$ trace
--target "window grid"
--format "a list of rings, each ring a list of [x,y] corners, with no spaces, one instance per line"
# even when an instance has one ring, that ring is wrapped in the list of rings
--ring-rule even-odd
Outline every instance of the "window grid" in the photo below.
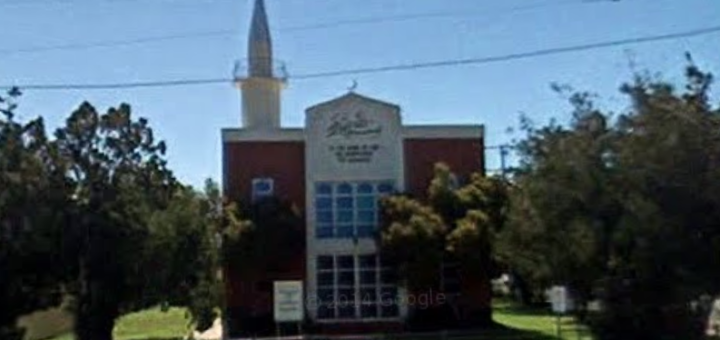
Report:
[[[392,277],[390,268],[381,266],[376,255],[361,255],[356,257],[345,255],[329,256],[317,256],[317,293],[319,302],[318,307],[318,317],[325,320],[338,319],[381,318],[394,318],[398,316],[399,310],[397,303],[397,286],[387,278]],[[334,278],[330,283],[328,278]]]
[[[394,185],[389,180],[379,182],[345,182],[339,183],[321,182],[316,184],[315,196],[316,226],[316,238],[370,238],[375,236],[379,218],[379,205],[378,201],[381,197],[394,192]]]

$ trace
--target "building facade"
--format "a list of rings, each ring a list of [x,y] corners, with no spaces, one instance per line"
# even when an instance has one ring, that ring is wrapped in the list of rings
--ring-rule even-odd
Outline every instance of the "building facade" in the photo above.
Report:
[[[231,323],[230,335],[252,333],[251,329],[272,319],[272,280],[299,280],[304,283],[307,321],[315,331],[326,333],[391,331],[400,329],[408,316],[407,293],[397,285],[393,271],[384,265],[378,250],[379,198],[395,193],[408,193],[422,198],[433,175],[434,165],[439,162],[447,163],[460,180],[484,169],[484,137],[482,125],[413,126],[403,124],[400,106],[351,92],[306,109],[304,128],[284,128],[280,126],[280,94],[285,84],[285,76],[273,60],[271,39],[263,0],[256,0],[250,32],[247,62],[235,70],[237,83],[242,95],[242,127],[223,129],[223,186],[226,197],[243,202],[251,202],[270,196],[293,203],[304,215],[304,246],[294,262],[252,280],[227,272],[227,305],[230,317],[245,320]]]

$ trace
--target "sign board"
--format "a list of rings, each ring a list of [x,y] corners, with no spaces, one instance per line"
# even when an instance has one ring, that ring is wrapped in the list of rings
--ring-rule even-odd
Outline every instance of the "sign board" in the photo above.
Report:
[[[402,129],[399,107],[356,95],[350,94],[309,109],[306,118],[306,160],[310,176],[318,180],[334,180],[340,177],[344,179],[367,178],[370,173],[374,178],[395,179],[401,176],[403,171],[401,160],[403,156]]]
[[[274,318],[276,322],[299,322],[303,320],[304,316],[303,289],[303,285],[302,281],[274,281],[274,294],[273,298],[274,304]]]
[[[568,312],[571,308],[572,303],[567,289],[565,286],[553,286],[550,291],[550,300],[552,307],[553,312],[558,313],[564,313]]]

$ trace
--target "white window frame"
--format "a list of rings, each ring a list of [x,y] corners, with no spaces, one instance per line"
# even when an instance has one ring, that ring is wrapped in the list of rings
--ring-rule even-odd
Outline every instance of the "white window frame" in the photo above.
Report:
[[[315,260],[317,264],[320,257],[328,257],[332,259],[332,269],[316,269],[316,278],[322,274],[333,273],[333,281],[331,285],[321,285],[318,278],[315,294],[318,298],[318,303],[316,307],[317,317],[317,321],[323,323],[348,322],[391,321],[395,321],[399,319],[401,315],[400,296],[399,288],[396,284],[383,282],[382,271],[392,271],[392,269],[386,266],[382,266],[380,258],[377,254],[324,254],[316,256]],[[340,317],[340,295],[340,290],[346,290],[352,288],[355,298],[352,303],[354,307],[354,315],[351,317]],[[327,303],[327,301],[319,301],[319,291],[322,289],[332,289],[334,298],[332,309],[335,316],[329,318],[320,316],[320,309],[323,303]],[[353,258],[353,267],[352,269],[354,281],[353,286],[340,284],[340,273],[347,273],[349,269],[339,269],[339,258],[348,256]],[[383,316],[383,299],[387,297],[383,295],[383,289],[395,289],[395,294],[393,303],[397,303],[395,314],[391,316]],[[360,259],[366,256],[373,256],[375,263],[374,268],[360,268]],[[375,281],[371,284],[361,282],[361,274],[372,270],[375,274]],[[369,303],[363,297],[362,290],[374,289],[375,301]],[[375,305],[375,315],[371,316],[363,317],[363,305]]]
[[[370,181],[319,182],[314,183],[315,188],[315,192],[313,200],[314,210],[316,215],[315,224],[315,239],[346,239],[371,238],[371,235],[360,235],[359,230],[360,226],[372,225],[375,231],[378,231],[380,212],[379,200],[384,196],[392,194],[396,187],[394,181],[390,180],[383,180],[379,181],[374,180]],[[331,206],[329,210],[331,212],[333,221],[328,225],[324,222],[321,227],[327,228],[330,227],[333,235],[324,237],[318,237],[320,224],[317,217],[319,211],[317,201],[320,198],[331,199]],[[338,213],[340,210],[347,212],[348,209],[339,207],[338,198],[352,198],[352,220],[348,222],[340,222],[338,218]],[[359,198],[366,198],[373,197],[373,208],[361,208],[359,205]],[[352,236],[338,236],[341,227],[347,227],[352,226]],[[371,210],[373,214],[373,222],[363,222],[360,218],[361,214],[370,212]],[[368,193],[359,193],[358,188],[363,184],[368,184],[372,186],[372,192]],[[319,194],[317,188],[322,185],[326,185],[330,186],[331,190],[330,194]],[[339,193],[339,187],[343,185],[349,185],[352,189],[351,193]],[[390,192],[379,192],[380,185],[389,185],[394,189]]]

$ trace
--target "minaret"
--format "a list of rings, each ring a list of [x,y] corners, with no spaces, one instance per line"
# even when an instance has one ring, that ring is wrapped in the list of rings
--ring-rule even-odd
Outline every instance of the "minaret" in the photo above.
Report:
[[[285,75],[277,73],[274,68],[271,37],[265,7],[264,0],[256,0],[250,29],[248,45],[248,58],[247,63],[241,63],[236,66],[235,82],[241,90],[242,100],[242,124],[245,129],[262,129],[266,130],[280,128],[280,95],[285,83]],[[246,67],[247,69],[238,69],[238,67]]]

